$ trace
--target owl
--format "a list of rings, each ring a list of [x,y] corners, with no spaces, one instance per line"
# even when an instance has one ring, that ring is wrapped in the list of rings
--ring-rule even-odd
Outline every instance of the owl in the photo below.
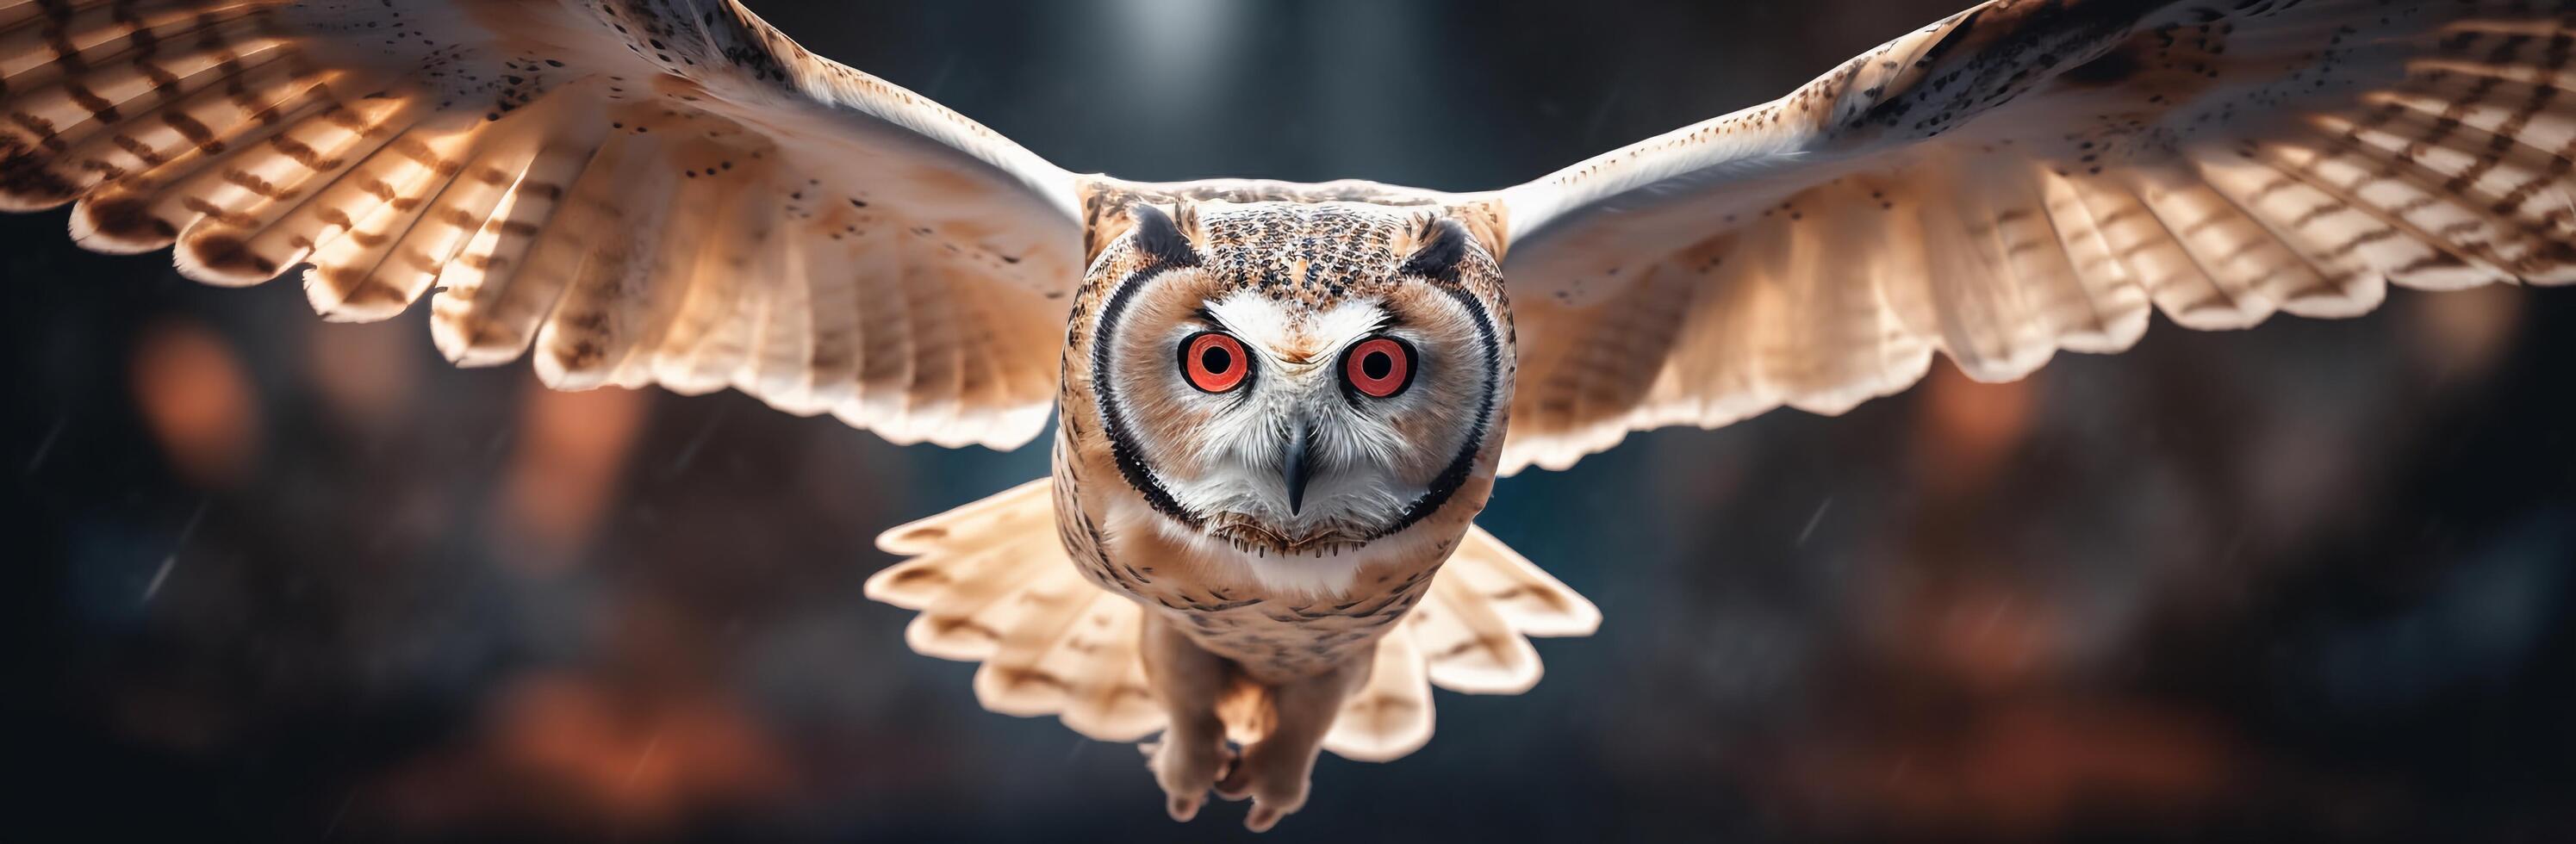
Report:
[[[1382,761],[1420,748],[1432,733],[1432,688],[1515,694],[1540,677],[1529,637],[1587,635],[1601,620],[1594,606],[1474,525],[1499,476],[1566,465],[1649,427],[1724,424],[1782,406],[1828,415],[1910,386],[1942,352],[1975,379],[2014,380],[2064,350],[2111,353],[2135,344],[2154,310],[2191,329],[2247,328],[2276,313],[2348,317],[2379,305],[2389,284],[2428,289],[2575,280],[2576,14],[2566,2],[1994,0],[1893,39],[1771,102],[1674,130],[1514,187],[1460,194],[1355,181],[1143,183],[1069,172],[921,96],[810,53],[729,0],[0,0],[0,207],[22,212],[69,204],[71,237],[103,253],[172,249],[181,274],[217,285],[255,285],[298,267],[312,306],[329,320],[385,320],[424,298],[436,347],[460,366],[532,360],[550,387],[736,388],[793,414],[828,414],[896,441],[1017,448],[1054,421],[1052,476],[884,534],[880,546],[907,559],[868,580],[869,596],[918,612],[905,637],[922,654],[981,662],[973,687],[983,706],[1142,746],[1171,817],[1187,821],[1214,794],[1253,800],[1246,824],[1265,830],[1302,806],[1318,751]]]

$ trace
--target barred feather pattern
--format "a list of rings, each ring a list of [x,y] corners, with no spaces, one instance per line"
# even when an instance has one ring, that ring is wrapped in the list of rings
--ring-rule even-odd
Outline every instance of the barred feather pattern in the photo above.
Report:
[[[1940,351],[1980,381],[2016,380],[2064,350],[2109,353],[2134,345],[2155,310],[2189,329],[2249,328],[2276,314],[2346,317],[2377,307],[2390,284],[2437,291],[2495,283],[2563,284],[2576,277],[2576,198],[2568,175],[2576,155],[2576,3],[2256,1],[2225,4],[2061,0],[1989,3],[1880,47],[1781,100],[1617,151],[1503,195],[1516,238],[1508,262],[1523,371],[1502,468],[1561,468],[1638,430],[1677,424],[1717,427],[1782,405],[1828,415],[1914,384]]]
[[[1054,523],[1053,481],[1041,479],[954,510],[888,531],[877,541],[882,550],[909,558],[870,577],[864,589],[871,599],[920,612],[906,628],[906,644],[926,656],[981,663],[973,682],[979,703],[991,711],[1020,716],[1054,715],[1079,734],[1105,741],[1136,741],[1164,726],[1163,710],[1147,680],[1138,648],[1143,606],[1086,580],[1063,550]],[[1479,528],[1472,528],[1434,580],[1427,599],[1379,642],[1368,684],[1346,700],[1322,746],[1340,756],[1363,761],[1393,760],[1422,747],[1433,733],[1432,686],[1468,693],[1517,694],[1537,684],[1542,666],[1528,636],[1587,636],[1599,626],[1600,613],[1592,604]],[[1259,725],[1229,720],[1229,732],[1240,741],[1258,739]]]
[[[71,234],[84,247],[123,254],[172,248],[181,274],[217,285],[259,284],[300,265],[311,304],[330,320],[385,320],[437,289],[429,314],[436,345],[459,365],[499,365],[529,353],[545,383],[563,389],[660,384],[690,394],[735,387],[797,414],[828,413],[896,440],[1014,447],[1036,434],[1051,404],[1066,298],[1079,276],[1080,225],[1071,217],[1072,178],[981,127],[904,90],[808,54],[729,0],[354,2],[339,0],[0,0],[0,210],[31,211],[72,203]]]

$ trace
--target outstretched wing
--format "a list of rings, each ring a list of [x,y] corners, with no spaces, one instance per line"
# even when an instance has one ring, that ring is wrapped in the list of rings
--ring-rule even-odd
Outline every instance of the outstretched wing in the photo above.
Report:
[[[1890,42],[1776,101],[1650,139],[1499,194],[1513,235],[1506,262],[1522,358],[1503,468],[1563,467],[1636,431],[1670,424],[1722,425],[1783,404],[1828,415],[1913,384],[1942,350],[1975,379],[2023,377],[2061,349],[2113,353],[2136,342],[2153,306],[2187,328],[2249,327],[2276,312],[2347,317],[2376,307],[2389,284],[2443,290],[2500,281],[2558,285],[2576,277],[2576,203],[2568,177],[2576,139],[2576,75],[2566,71],[2576,30],[2575,4],[2514,2],[1996,0]]]
[[[806,52],[731,0],[346,0],[0,0],[0,210],[28,211],[73,202],[73,237],[96,251],[141,252],[174,246],[181,273],[214,284],[258,284],[302,263],[312,305],[332,320],[383,320],[435,288],[430,317],[437,346],[460,365],[502,364],[534,347],[539,375],[559,389],[656,383],[688,393],[734,386],[794,413],[827,412],[896,440],[1016,447],[1040,430],[1052,397],[1067,294],[1080,277],[1073,177],[987,129],[910,92]]]

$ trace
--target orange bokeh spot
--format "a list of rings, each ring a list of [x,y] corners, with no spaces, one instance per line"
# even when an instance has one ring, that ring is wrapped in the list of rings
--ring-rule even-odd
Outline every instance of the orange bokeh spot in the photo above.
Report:
[[[1972,380],[1945,357],[1937,360],[1922,385],[1921,447],[1934,469],[1927,480],[1935,486],[1956,490],[1978,486],[2027,434],[2037,402],[2034,377],[2006,383],[1988,384]]]
[[[641,427],[645,398],[635,391],[611,388],[580,392],[557,392],[530,383],[518,428],[521,439],[509,465],[496,512],[507,556],[541,572],[560,570],[578,556],[616,496],[623,465]]]
[[[139,333],[131,364],[132,388],[144,421],[180,476],[199,487],[226,487],[242,482],[254,464],[260,445],[260,416],[251,383],[231,345],[219,334],[196,321],[172,320],[149,325]]]

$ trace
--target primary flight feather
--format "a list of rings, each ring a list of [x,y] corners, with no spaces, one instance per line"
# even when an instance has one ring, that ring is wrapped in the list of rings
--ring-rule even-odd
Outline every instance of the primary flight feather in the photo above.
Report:
[[[731,0],[349,0],[0,0],[0,209],[72,205],[71,236],[100,252],[174,250],[181,273],[213,284],[258,284],[300,265],[313,306],[330,319],[383,320],[430,293],[433,341],[460,365],[501,364],[528,353],[549,386],[733,387],[800,415],[826,412],[897,441],[1018,447],[1058,416],[1054,477],[886,534],[884,548],[913,558],[870,579],[869,596],[921,612],[906,637],[923,654],[979,661],[978,700],[1121,742],[1161,730],[1151,763],[1174,818],[1194,816],[1209,790],[1253,797],[1256,830],[1301,807],[1316,750],[1394,759],[1430,738],[1430,686],[1512,694],[1539,679],[1527,636],[1588,634],[1600,620],[1593,606],[1471,524],[1500,473],[1566,465],[1646,427],[1723,424],[1784,405],[1830,414],[1918,381],[1938,350],[1981,380],[2017,379],[2062,349],[2109,353],[2133,345],[2156,309],[2188,328],[2246,328],[2275,313],[2349,317],[2378,305],[2388,284],[2435,289],[2576,279],[2574,4],[2513,2],[1996,0],[1899,37],[1771,103],[1695,124],[1498,192],[1446,193],[1359,182],[1145,184],[1071,173],[912,92],[806,52]]]

